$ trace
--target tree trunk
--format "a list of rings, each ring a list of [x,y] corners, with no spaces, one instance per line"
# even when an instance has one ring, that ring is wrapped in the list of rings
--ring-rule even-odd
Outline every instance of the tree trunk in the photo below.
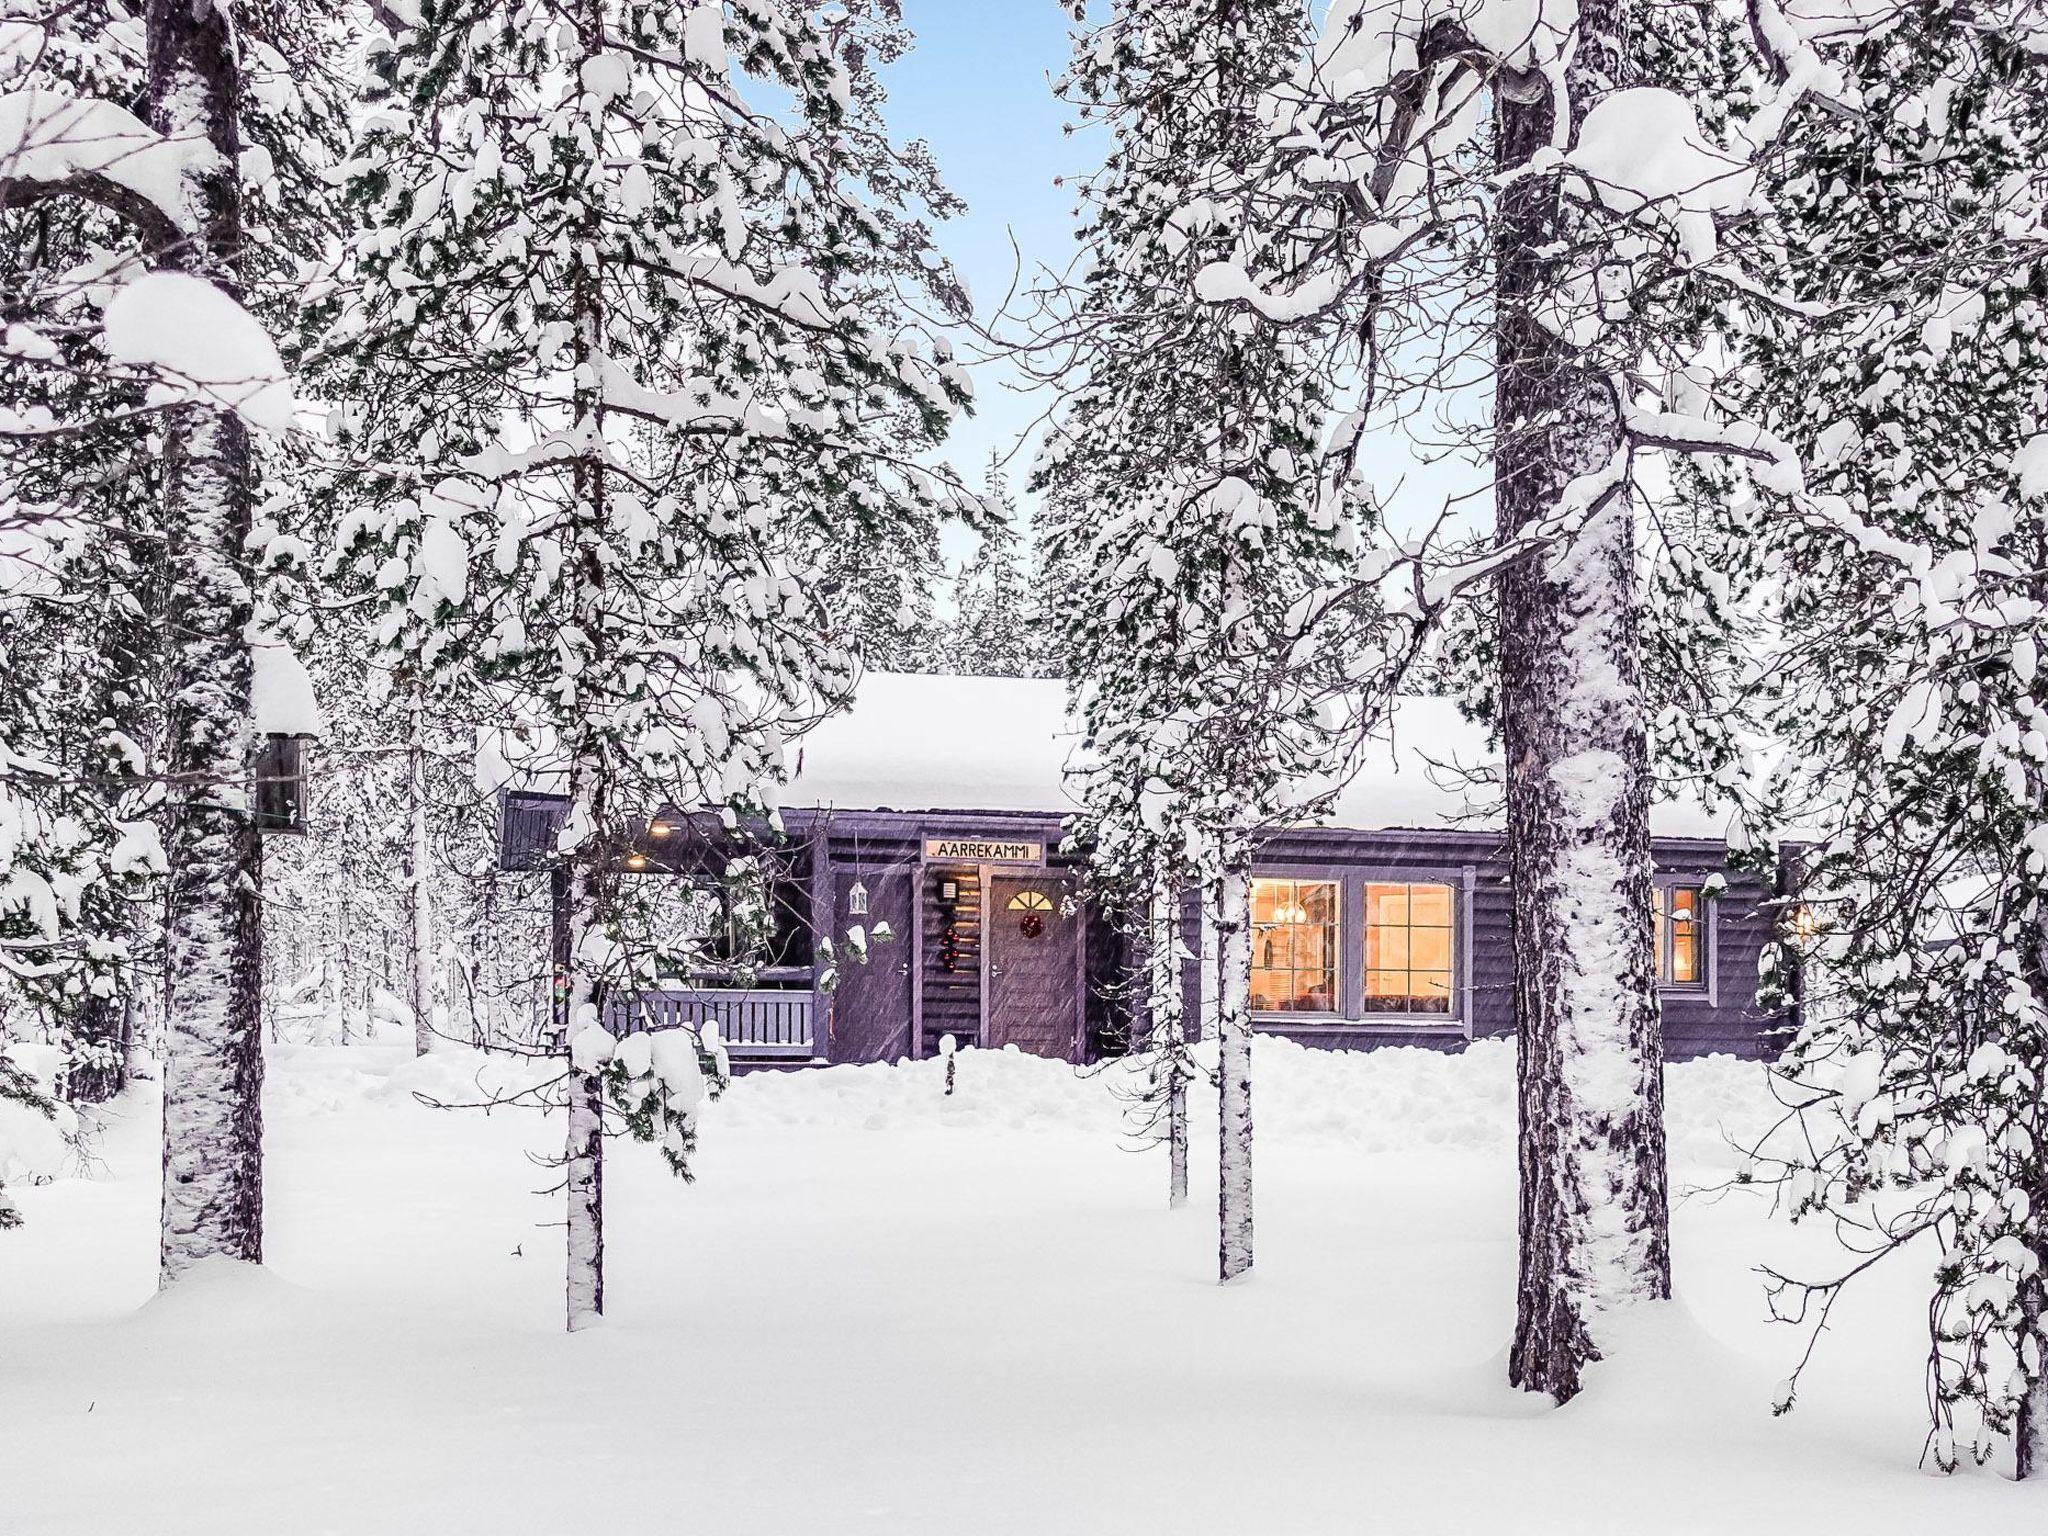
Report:
[[[2020,1302],[2027,1329],[2040,1351],[2040,1369],[2030,1383],[2015,1428],[2015,1479],[2024,1480],[2048,1474],[2048,1242],[2036,1242],[2034,1253],[2039,1264],[2034,1274],[2021,1283]]]
[[[252,668],[245,633],[253,614],[247,544],[253,505],[253,468],[247,430],[238,416],[188,405],[166,417],[167,670],[166,763],[172,791],[167,813],[168,894],[161,1278],[166,1284],[199,1260],[218,1255],[260,1261],[262,1240],[260,843],[248,808]],[[166,262],[212,281],[238,298],[242,224],[238,175],[240,87],[236,45],[224,7],[181,0],[150,0],[146,13],[152,125],[163,134],[201,133],[219,154],[219,165],[184,177],[186,223],[199,238],[164,254]]]
[[[1660,1023],[1654,986],[1648,812],[1650,789],[1631,510],[1624,490],[1608,497],[1562,545],[1508,567],[1499,581],[1500,653],[1520,1090],[1520,1282],[1510,1381],[1564,1402],[1578,1392],[1583,1365],[1599,1357],[1598,1317],[1609,1308],[1670,1294]],[[1496,506],[1498,534],[1508,540],[1556,510],[1570,481],[1614,470],[1623,444],[1619,408],[1602,361],[1575,351],[1536,318],[1571,272],[1573,236],[1552,175],[1518,179],[1502,195],[1494,226],[1498,314]],[[1622,0],[1587,0],[1580,10],[1580,42],[1567,74],[1574,123],[1623,80]],[[1495,103],[1498,162],[1503,173],[1524,165],[1553,135],[1551,93],[1502,90]]]
[[[578,1070],[572,1061],[570,1070],[565,1174],[567,1213],[566,1324],[572,1332],[600,1323],[604,1309],[603,1138],[601,1087],[597,1073]],[[565,936],[562,957],[568,982],[564,1009],[567,1039],[573,1041],[577,1032],[602,1018],[598,982],[583,964],[584,940],[592,930],[599,900],[595,847],[581,850],[562,887],[566,894],[558,919]]]
[[[1219,1265],[1220,1279],[1227,1282],[1251,1270],[1253,1260],[1250,966],[1250,861],[1248,851],[1237,850],[1226,858],[1220,876],[1205,894],[1205,904],[1213,909],[1218,963],[1216,981],[1219,1070]]]
[[[1163,879],[1155,886],[1149,916],[1148,945],[1150,1044],[1162,1078],[1169,1177],[1169,1209],[1179,1209],[1187,1203],[1189,1176],[1189,1140],[1185,1026],[1185,1000],[1178,935],[1179,897],[1171,882]]]
[[[572,401],[575,439],[583,448],[572,468],[571,491],[574,534],[572,611],[577,635],[592,652],[583,656],[563,702],[575,709],[569,792],[572,817],[583,830],[569,882],[570,1033],[601,1021],[600,979],[590,972],[584,936],[600,932],[607,893],[612,767],[591,718],[603,699],[599,694],[606,598],[607,481],[604,458],[605,424],[597,362],[604,350],[604,315],[600,273],[594,264],[602,233],[603,208],[594,171],[585,208],[585,257],[576,270],[572,297],[577,329],[577,364]],[[597,1324],[603,1315],[603,1128],[600,1084],[596,1075],[576,1070],[572,1060],[567,1143],[568,1244],[567,1325],[571,1332]],[[604,52],[605,22],[603,0],[585,0],[580,44],[586,57]]]
[[[423,1056],[433,1050],[435,1030],[434,937],[430,873],[431,868],[426,775],[426,703],[423,683],[416,677],[409,679],[407,753],[409,835],[405,871],[408,926],[406,959],[407,999],[414,1023],[416,1055]]]

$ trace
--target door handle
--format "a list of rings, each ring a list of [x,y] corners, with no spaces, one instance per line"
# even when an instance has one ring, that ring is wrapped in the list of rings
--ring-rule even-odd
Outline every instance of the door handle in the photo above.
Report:
[[[990,974],[992,978],[999,978],[1004,974],[1002,966],[991,963]]]
[[[898,969],[898,974],[902,976],[908,976],[910,973],[910,966],[907,961],[899,964]]]

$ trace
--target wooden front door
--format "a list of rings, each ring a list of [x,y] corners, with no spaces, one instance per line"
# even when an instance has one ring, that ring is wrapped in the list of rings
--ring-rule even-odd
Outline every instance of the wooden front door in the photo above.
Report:
[[[1080,1041],[1082,917],[1061,912],[1066,887],[1059,879],[998,876],[990,880],[985,942],[988,959],[984,1044],[995,1050],[1012,1043],[1029,1053],[1060,1059],[1077,1059]]]
[[[837,988],[826,1000],[832,1035],[823,1054],[833,1062],[889,1061],[909,1053],[912,1021],[912,990],[916,960],[912,905],[916,866],[906,864],[856,869],[842,868],[834,873],[834,900],[828,931],[840,956]],[[889,943],[869,943],[867,964],[853,962],[846,941],[849,928],[859,926],[870,935],[885,922],[892,937]],[[864,915],[850,912],[852,888],[858,880],[868,891],[868,912]]]

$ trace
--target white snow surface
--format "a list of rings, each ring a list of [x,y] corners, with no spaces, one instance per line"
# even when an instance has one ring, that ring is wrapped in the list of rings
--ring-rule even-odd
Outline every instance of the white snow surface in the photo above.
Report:
[[[1271,1536],[1368,1531],[1430,1536],[1966,1531],[2017,1536],[2048,1524],[2048,1488],[1920,1474],[1920,1271],[1882,1270],[1848,1298],[1790,1417],[1767,1411],[1797,1340],[1765,1322],[1752,1264],[1837,1258],[1824,1232],[1769,1222],[1753,1196],[1680,1201],[1674,1243],[1679,1301],[1618,1322],[1584,1395],[1560,1412],[1503,1384],[1515,1276],[1511,1048],[1331,1055],[1263,1038],[1255,1044],[1260,1264],[1245,1283],[1214,1284],[1214,1095],[1195,1093],[1195,1198],[1166,1212],[1164,1154],[1120,1144],[1115,1068],[1093,1075],[1018,1054],[962,1050],[950,1099],[942,1060],[747,1076],[706,1112],[697,1184],[680,1184],[650,1147],[613,1143],[606,1172],[609,1319],[593,1331],[563,1334],[561,1201],[526,1155],[561,1147],[561,1120],[518,1109],[436,1111],[413,1095],[463,1101],[531,1078],[531,1065],[454,1048],[416,1061],[405,1047],[271,1047],[266,1084],[267,1268],[213,1261],[156,1296],[156,1103],[149,1084],[102,1111],[95,1174],[16,1190],[28,1225],[0,1239],[0,1424],[7,1425],[7,1529],[44,1536],[272,1536],[281,1531],[347,1536],[636,1536],[687,1529],[737,1536]],[[1758,1066],[1714,1058],[1669,1069],[1675,1179],[1705,1185],[1730,1166],[1720,1132],[1754,1130],[1771,1110]]]
[[[124,286],[108,304],[104,318],[106,348],[117,360],[157,370],[166,398],[194,400],[235,411],[259,429],[280,433],[290,428],[295,410],[291,385],[275,345],[263,326],[229,295],[203,279],[174,271],[153,271]]]
[[[251,642],[253,727],[260,733],[317,737],[324,733],[324,723],[309,672],[287,643],[266,637]]]
[[[1063,769],[1079,742],[1066,717],[1065,684],[1055,680],[870,673],[861,680],[850,712],[825,721],[799,745],[797,778],[783,798],[784,805],[849,810],[967,810],[1066,812],[1076,808],[1061,786]],[[1399,701],[1391,728],[1367,749],[1359,771],[1341,792],[1326,825],[1359,830],[1499,826],[1499,753],[1449,699],[1415,696]],[[1687,795],[1661,798],[1652,811],[1653,830],[1660,836],[1721,839],[1728,823]]]

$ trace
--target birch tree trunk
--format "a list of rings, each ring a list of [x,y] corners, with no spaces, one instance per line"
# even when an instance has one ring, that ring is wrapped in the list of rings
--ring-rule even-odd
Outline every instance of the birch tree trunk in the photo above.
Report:
[[[572,1059],[569,1076],[568,1119],[565,1165],[567,1216],[566,1320],[568,1331],[578,1331],[601,1322],[604,1307],[603,1136],[601,1085],[597,1072],[581,1070]],[[585,967],[586,942],[601,901],[596,848],[581,850],[566,880],[566,1016],[569,1038],[602,1016],[596,977]]]
[[[1189,1140],[1186,1057],[1185,1001],[1178,930],[1179,926],[1179,895],[1169,880],[1156,883],[1149,914],[1148,953],[1148,1008],[1153,1036],[1151,1046],[1164,1074],[1164,1107],[1169,1173],[1169,1209],[1179,1209],[1187,1203],[1189,1176]]]
[[[601,1021],[599,986],[583,941],[601,929],[607,871],[604,866],[611,812],[610,767],[594,715],[606,702],[596,683],[605,660],[603,640],[606,594],[607,484],[604,465],[605,424],[599,365],[605,346],[602,277],[595,265],[603,212],[594,174],[586,191],[584,256],[573,280],[578,356],[573,394],[574,435],[581,451],[572,468],[570,515],[574,534],[573,617],[583,651],[574,678],[575,721],[570,790],[571,815],[579,818],[584,837],[569,881],[570,1032]],[[601,1322],[604,1304],[603,1135],[601,1084],[597,1073],[578,1069],[572,1059],[568,1115],[566,1181],[568,1202],[567,1327],[573,1332]],[[604,51],[603,0],[589,0],[581,8],[581,44],[586,57]]]
[[[407,763],[409,830],[406,877],[408,930],[407,947],[407,1001],[414,1020],[416,1055],[425,1055],[435,1047],[434,935],[430,873],[431,867],[426,772],[426,703],[423,683],[416,677],[409,681]]]
[[[1216,979],[1219,1068],[1219,1265],[1221,1281],[1229,1281],[1251,1270],[1253,1260],[1250,966],[1250,852],[1240,849],[1228,853],[1219,877],[1206,894],[1205,904],[1213,908],[1218,966]]]
[[[244,632],[253,615],[247,545],[253,506],[253,468],[247,430],[238,416],[189,405],[167,415],[165,517],[167,572],[166,763],[171,785],[165,841],[168,863],[161,1280],[168,1283],[201,1259],[220,1255],[260,1262],[262,1246],[260,845],[248,804],[252,665]],[[215,283],[238,298],[243,227],[238,176],[240,94],[236,43],[225,7],[184,0],[150,0],[146,13],[151,124],[163,134],[201,134],[218,153],[215,164],[185,173],[185,223],[198,236],[161,254],[164,261]]]
[[[1615,493],[1560,547],[1507,567],[1499,582],[1500,681],[1506,754],[1507,833],[1512,884],[1520,1123],[1520,1279],[1510,1381],[1565,1402],[1579,1390],[1582,1367],[1599,1356],[1597,1320],[1610,1307],[1670,1294],[1660,1023],[1654,986],[1648,813],[1650,786],[1631,514],[1626,493]],[[1573,243],[1553,176],[1517,179],[1502,193],[1494,227],[1498,317],[1496,513],[1499,536],[1510,539],[1555,510],[1573,479],[1622,469],[1620,407],[1599,361],[1577,352],[1537,320],[1537,308],[1566,278]],[[1622,0],[1586,0],[1567,81],[1574,124],[1623,81]],[[1496,100],[1497,159],[1502,173],[1524,166],[1553,136],[1553,94],[1532,82],[1505,85]]]

